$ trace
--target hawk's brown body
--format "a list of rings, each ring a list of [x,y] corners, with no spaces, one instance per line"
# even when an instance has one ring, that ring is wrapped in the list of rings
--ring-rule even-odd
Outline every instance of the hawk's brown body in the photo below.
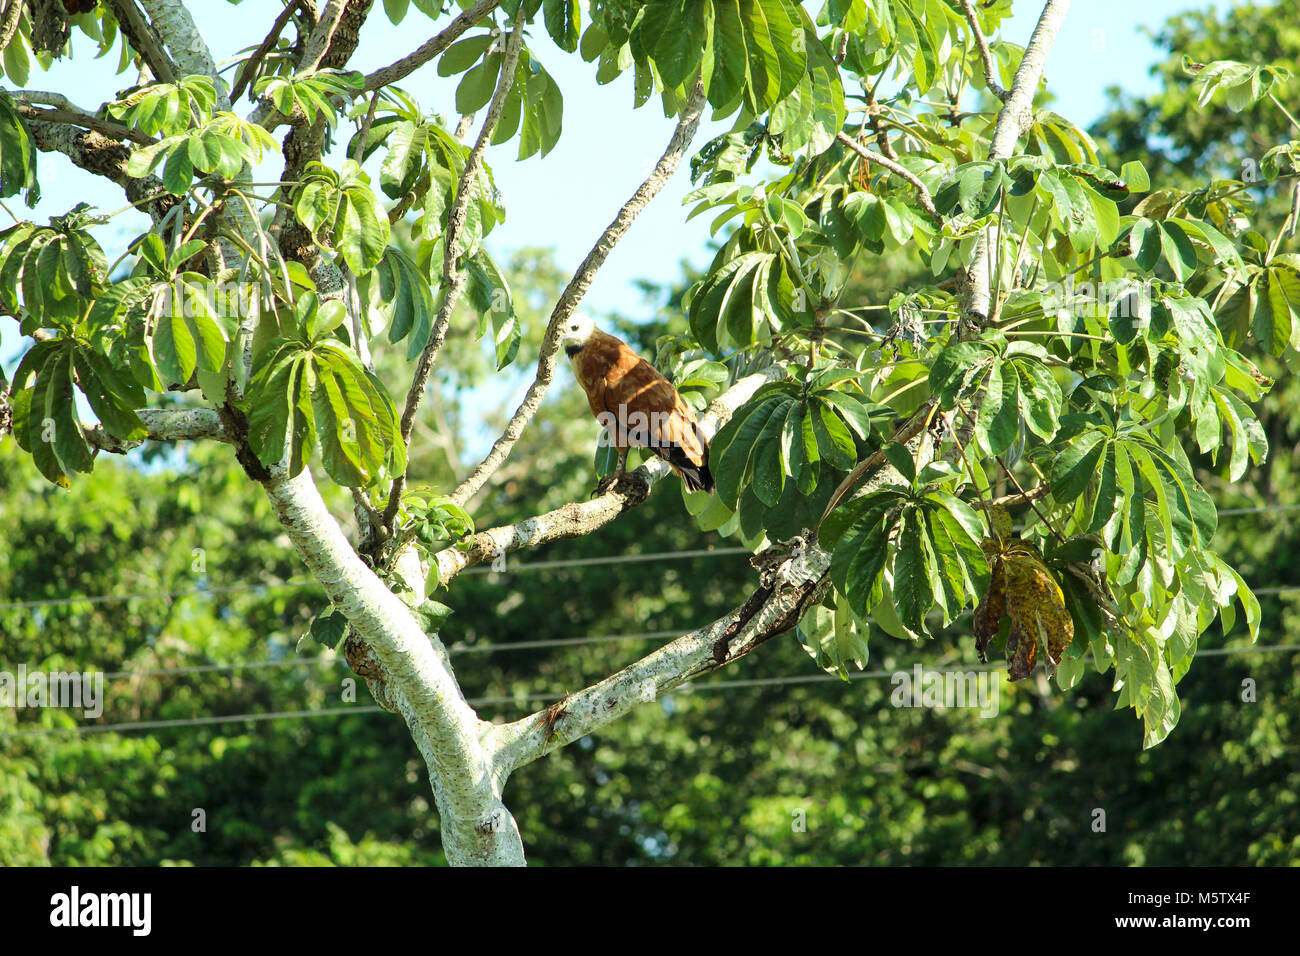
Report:
[[[698,425],[694,413],[669,381],[618,338],[593,328],[585,341],[565,345],[577,379],[586,393],[591,411],[605,426],[612,442],[620,452],[620,474],[629,447],[648,447],[677,471],[689,490],[713,491],[714,483],[708,467],[708,442]]]

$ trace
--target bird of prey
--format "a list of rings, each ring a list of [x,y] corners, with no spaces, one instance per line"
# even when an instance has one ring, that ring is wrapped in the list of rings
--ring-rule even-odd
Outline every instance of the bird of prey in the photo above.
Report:
[[[575,315],[566,320],[561,340],[578,382],[586,392],[591,412],[605,428],[609,441],[619,450],[619,463],[610,483],[617,483],[624,475],[629,447],[648,447],[679,474],[688,490],[713,492],[714,482],[708,466],[709,446],[693,412],[670,381],[616,337],[596,329],[590,317]]]

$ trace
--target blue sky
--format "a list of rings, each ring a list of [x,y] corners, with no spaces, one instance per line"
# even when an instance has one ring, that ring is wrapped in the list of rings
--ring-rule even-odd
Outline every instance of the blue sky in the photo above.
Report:
[[[565,93],[564,132],[559,144],[547,157],[515,162],[517,142],[489,148],[488,157],[507,207],[507,221],[493,233],[489,245],[496,254],[527,245],[552,245],[563,268],[575,269],[594,241],[657,158],[673,129],[655,100],[634,111],[629,75],[603,88],[594,83],[595,66],[553,47],[540,25],[532,30],[531,46]],[[1048,81],[1062,114],[1085,127],[1104,109],[1104,87],[1114,83],[1133,93],[1154,87],[1147,72],[1157,54],[1138,27],[1159,25],[1170,13],[1206,5],[1185,0],[1076,0],[1048,63]],[[690,189],[685,168],[645,212],[606,262],[583,306],[597,312],[614,309],[635,313],[639,294],[632,283],[640,277],[670,282],[678,276],[680,258],[705,265],[708,216],[686,223],[682,198]],[[254,0],[234,6],[220,0],[196,0],[190,6],[218,62],[235,56],[241,47],[260,41],[281,4]],[[42,154],[39,167],[44,199],[29,216],[39,222],[84,200],[107,211],[119,208],[124,201],[118,187],[69,166],[61,157]],[[133,74],[114,75],[115,54],[98,61],[57,62],[49,74],[33,73],[30,86],[61,91],[83,107],[93,109],[111,92],[131,85]],[[376,4],[351,65],[366,71],[382,66],[415,48],[432,33],[430,21],[413,8],[401,25],[391,25]],[[453,120],[454,79],[440,79],[431,63],[402,84],[428,109],[440,111]],[[1005,35],[1021,45],[1029,40],[1041,3],[1019,0]],[[145,218],[123,215],[121,236],[131,235],[147,226]],[[728,123],[704,123],[694,146],[728,129]],[[4,323],[7,352],[15,345],[13,323]],[[84,50],[91,41],[77,33],[73,42]]]

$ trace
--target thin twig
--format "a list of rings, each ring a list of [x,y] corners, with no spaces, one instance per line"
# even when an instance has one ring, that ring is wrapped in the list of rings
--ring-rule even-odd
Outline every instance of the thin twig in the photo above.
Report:
[[[1040,511],[1035,503],[1035,497],[1028,494],[999,456],[993,456],[996,462],[1021,495],[1056,538],[1064,545],[1065,539],[1055,528],[1047,517]],[[957,403],[956,407],[974,427],[975,421],[973,416],[961,403]]]
[[[21,103],[16,110],[26,119],[55,123],[62,123],[96,131],[113,139],[131,141],[141,145],[153,145],[157,140],[129,127],[71,109],[59,108],[40,108],[29,105],[22,105],[22,97],[14,93],[14,99]]]
[[[249,57],[242,66],[230,95],[231,103],[236,102],[250,83],[266,56],[276,45],[285,27],[300,5],[301,0],[290,0],[276,19],[263,42]]]
[[[888,464],[888,459],[882,450],[877,450],[855,466],[845,477],[832,494],[817,526],[819,528],[829,514],[848,496],[867,473]],[[933,401],[919,407],[906,422],[898,428],[890,438],[890,443],[905,445],[927,428],[937,406]]]
[[[916,190],[919,203],[931,218],[937,222],[941,220],[928,189],[919,178],[896,161],[864,146],[841,131],[837,136],[838,141],[847,146],[863,158],[884,168],[903,179]]]
[[[400,80],[443,52],[466,31],[499,5],[499,0],[480,0],[474,6],[458,15],[448,26],[407,56],[366,76],[363,91],[369,92]]]
[[[517,16],[507,44],[498,83],[474,147],[467,157],[443,238],[444,248],[442,274],[443,291],[440,306],[428,341],[421,353],[407,397],[401,421],[401,441],[405,444],[409,442],[415,418],[437,356],[445,342],[451,315],[463,289],[464,273],[457,265],[457,246],[468,215],[469,203],[478,190],[477,181],[485,151],[503,111],[507,95],[513,84],[522,44],[525,18]],[[394,479],[383,517],[382,527],[390,528],[399,508],[405,477],[404,471]]]
[[[1000,100],[1005,102],[1010,94],[995,81],[996,67],[986,38],[980,28],[972,0],[961,0],[961,4],[974,41],[980,54],[983,65],[987,88]]]

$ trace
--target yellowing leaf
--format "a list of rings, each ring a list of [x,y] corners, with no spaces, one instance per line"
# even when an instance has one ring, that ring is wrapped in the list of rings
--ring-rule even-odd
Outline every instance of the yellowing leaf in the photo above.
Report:
[[[1014,541],[1000,546],[986,538],[984,547],[992,556],[990,586],[973,615],[976,647],[982,661],[987,661],[986,649],[989,642],[998,632],[1002,617],[1008,617],[1011,623],[1005,649],[1010,679],[1017,680],[1027,677],[1034,667],[1040,643],[1046,646],[1049,667],[1054,669],[1074,639],[1074,623],[1065,605],[1062,590],[1034,547],[1024,542]]]

